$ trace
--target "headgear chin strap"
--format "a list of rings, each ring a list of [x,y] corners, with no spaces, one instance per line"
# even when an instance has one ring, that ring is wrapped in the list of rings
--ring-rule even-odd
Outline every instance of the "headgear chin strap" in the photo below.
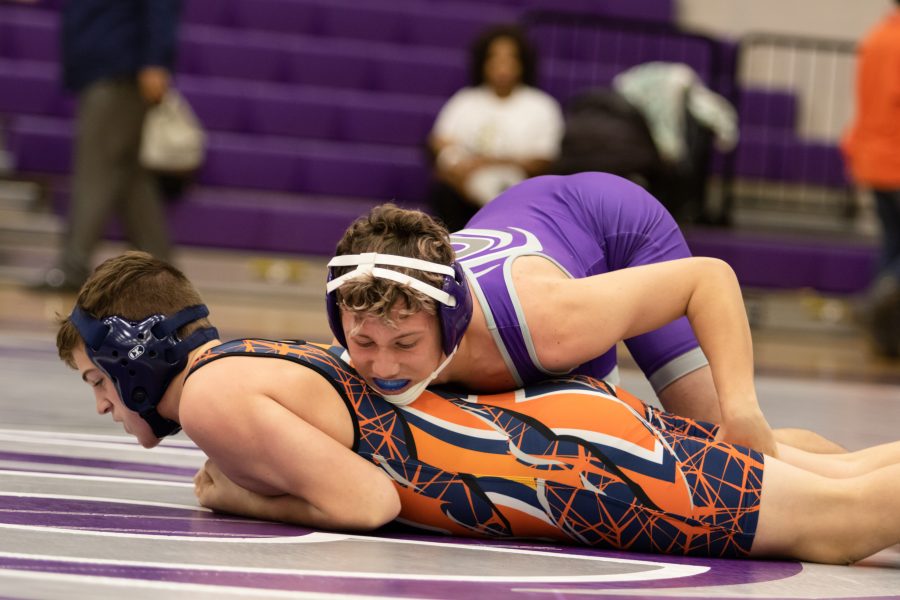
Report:
[[[446,265],[409,257],[374,253],[335,256],[328,264],[328,281],[326,287],[326,308],[330,327],[336,339],[346,348],[347,346],[336,296],[336,290],[348,281],[367,275],[378,278],[387,279],[407,285],[437,301],[443,353],[448,356],[458,347],[471,319],[473,307],[465,275],[458,262]],[[376,265],[399,266],[443,275],[443,286],[438,288],[428,283],[392,269]],[[356,268],[338,277],[334,275],[335,267],[356,266]]]
[[[138,413],[152,428],[154,435],[160,438],[177,433],[180,429],[179,424],[159,415],[157,407],[166,389],[177,374],[186,367],[188,354],[201,345],[218,337],[217,329],[211,327],[199,329],[182,341],[175,332],[183,326],[206,316],[210,313],[205,305],[196,305],[183,309],[169,318],[159,314],[148,317],[141,321],[128,321],[118,316],[110,316],[97,320],[76,305],[69,318],[83,339],[88,358],[111,379],[126,407]]]

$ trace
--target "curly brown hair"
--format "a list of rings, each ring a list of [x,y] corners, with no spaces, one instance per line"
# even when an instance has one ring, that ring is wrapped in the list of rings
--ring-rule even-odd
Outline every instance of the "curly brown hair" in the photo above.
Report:
[[[450,266],[454,260],[454,253],[447,229],[436,220],[422,211],[401,208],[391,203],[375,206],[366,216],[358,218],[347,230],[337,246],[336,255],[357,254],[372,252],[415,258]],[[389,315],[401,299],[405,304],[399,316],[403,316],[422,311],[432,314],[436,313],[436,301],[404,284],[367,275],[363,275],[345,283],[333,293],[340,309],[360,315],[374,316],[388,323],[393,323]],[[391,266],[389,268],[423,281],[440,289],[443,285],[443,275],[403,267]],[[349,271],[354,267],[336,267],[334,273],[335,278]]]
[[[127,320],[138,321],[156,314],[170,316],[187,307],[203,303],[200,294],[183,273],[175,267],[144,252],[131,251],[109,259],[99,265],[82,287],[76,301],[76,306],[97,319],[117,315]],[[72,368],[76,368],[72,352],[84,342],[67,315],[58,317],[57,348],[60,359]],[[177,335],[183,339],[197,329],[211,326],[208,319],[204,318],[187,324],[178,330]]]

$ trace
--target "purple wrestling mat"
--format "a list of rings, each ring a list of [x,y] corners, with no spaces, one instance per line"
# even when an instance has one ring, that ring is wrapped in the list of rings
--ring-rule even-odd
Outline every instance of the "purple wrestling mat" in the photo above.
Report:
[[[367,535],[321,532],[293,526],[217,515],[197,506],[190,477],[205,458],[190,442],[176,440],[148,453],[125,437],[1,429],[0,434],[0,595],[15,598],[170,597],[359,597],[451,599],[464,598],[698,597],[765,598],[885,598],[900,594],[900,554],[888,551],[854,567],[832,567],[794,562],[688,558],[620,552],[524,541],[487,541],[424,535],[392,527]],[[866,586],[852,585],[856,574],[865,574]]]

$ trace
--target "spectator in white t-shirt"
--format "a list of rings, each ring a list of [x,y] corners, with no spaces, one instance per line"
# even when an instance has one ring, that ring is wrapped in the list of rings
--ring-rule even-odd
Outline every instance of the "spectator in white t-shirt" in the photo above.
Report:
[[[558,153],[564,125],[562,112],[557,102],[548,94],[534,87],[536,76],[536,54],[520,29],[508,24],[487,29],[474,43],[471,52],[471,85],[456,92],[445,104],[438,115],[428,140],[434,159],[434,181],[430,199],[432,209],[451,231],[463,228],[468,220],[481,207],[507,188],[529,177],[545,173]]]

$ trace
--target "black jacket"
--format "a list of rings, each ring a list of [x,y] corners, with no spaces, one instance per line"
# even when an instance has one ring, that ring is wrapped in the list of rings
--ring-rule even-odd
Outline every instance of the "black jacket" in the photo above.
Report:
[[[177,39],[177,26],[181,4],[181,0],[68,0],[62,8],[62,59],[64,84],[69,90],[77,91],[98,80],[133,77],[145,66],[161,66],[171,71],[174,64]]]

